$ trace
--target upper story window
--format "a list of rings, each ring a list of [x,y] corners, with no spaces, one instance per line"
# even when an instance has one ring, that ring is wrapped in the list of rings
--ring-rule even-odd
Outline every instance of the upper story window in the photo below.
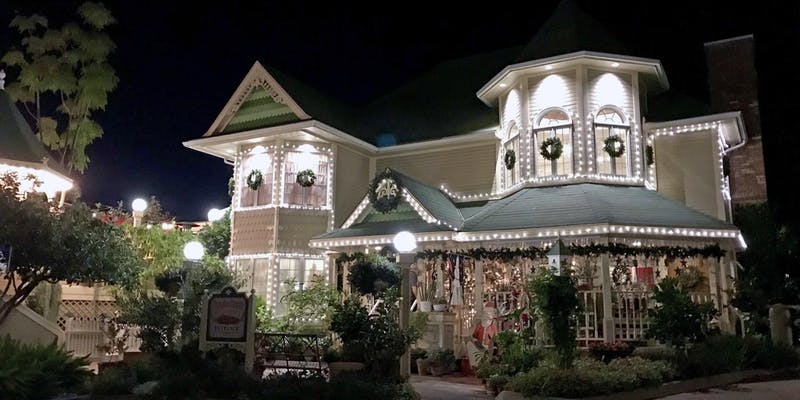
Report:
[[[519,131],[516,125],[512,125],[508,133],[507,139],[503,146],[503,152],[502,157],[503,165],[502,169],[503,171],[504,187],[507,188],[514,186],[520,182],[520,163],[521,159],[520,148],[520,142]]]
[[[327,207],[328,188],[329,184],[328,179],[329,163],[330,157],[328,151],[322,151],[309,144],[304,144],[285,152],[283,204],[313,207]],[[298,183],[298,173],[311,170],[315,179],[313,184],[309,186],[304,186]]]
[[[573,126],[571,121],[566,113],[560,109],[550,109],[543,112],[539,118],[536,128],[533,133],[535,166],[535,176],[540,177],[559,175],[569,175],[573,173],[573,153],[572,149],[573,137]],[[551,160],[544,157],[541,153],[541,146],[550,138],[557,138],[560,142],[562,146],[562,151],[558,158]]]
[[[595,117],[594,122],[594,141],[597,173],[611,175],[628,175],[630,126],[626,123],[624,118],[621,113],[611,107],[607,107],[600,110]]]
[[[248,207],[272,204],[274,168],[274,150],[265,148],[264,146],[259,145],[250,149],[242,159],[242,166],[239,181],[236,186],[239,193],[239,207]],[[258,180],[259,173],[260,175],[260,185],[249,185],[248,182],[255,184]],[[258,187],[254,190],[252,186]]]

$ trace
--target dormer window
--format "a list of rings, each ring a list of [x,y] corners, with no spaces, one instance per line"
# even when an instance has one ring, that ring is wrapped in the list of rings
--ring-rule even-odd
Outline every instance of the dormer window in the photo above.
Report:
[[[573,172],[573,125],[566,112],[560,109],[550,109],[541,113],[533,133],[535,168],[535,176],[540,177],[563,175],[571,175]],[[562,152],[558,158],[551,160],[544,157],[541,153],[541,147],[548,138],[557,138],[560,142],[562,146]]]
[[[519,183],[520,181],[520,163],[522,160],[520,152],[519,130],[516,125],[512,125],[508,132],[507,139],[504,144],[502,158],[503,164],[502,171],[503,169],[504,187],[509,188]]]
[[[600,110],[596,115],[594,119],[594,134],[595,142],[594,146],[596,161],[597,174],[628,176],[629,139],[630,127],[626,122],[622,114],[613,108],[607,107]]]

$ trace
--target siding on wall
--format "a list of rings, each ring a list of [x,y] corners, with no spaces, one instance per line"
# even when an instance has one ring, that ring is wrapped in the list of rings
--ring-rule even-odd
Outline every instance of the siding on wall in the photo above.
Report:
[[[275,242],[274,237],[275,214],[275,209],[262,209],[259,210],[234,211],[233,225],[231,241],[231,255],[242,255],[264,253],[270,253],[274,251]]]
[[[610,104],[618,107],[626,113],[626,118],[634,118],[634,113],[633,96],[631,80],[631,76],[627,74],[593,70],[588,70],[589,91],[588,98],[588,107],[587,112],[593,115],[602,107]]]
[[[302,210],[292,209],[280,209],[278,220],[278,230],[276,252],[283,253],[294,253],[307,254],[312,253],[311,248],[307,245],[310,239],[326,232],[329,212],[325,211]]]
[[[720,219],[725,219],[725,211],[721,197],[718,167],[715,166],[716,157],[715,153],[716,149],[713,132],[708,131],[699,133],[674,136],[662,136],[657,138],[655,143],[657,186],[659,192],[672,199],[684,203],[689,207]]]
[[[539,113],[547,108],[558,107],[565,109],[571,118],[577,109],[575,88],[576,86],[576,71],[564,71],[542,76],[533,77],[528,80],[529,96],[529,119],[531,122],[530,126],[535,127]]]
[[[370,179],[369,170],[370,160],[366,157],[349,150],[343,146],[339,146],[335,168],[335,193],[334,197],[335,201],[334,207],[335,213],[335,227],[341,226],[347,218],[354,210],[365,194],[367,190]]]
[[[441,184],[445,184],[448,190],[466,194],[473,193],[485,193],[491,191],[495,174],[496,160],[496,144],[493,142],[476,146],[438,150],[430,152],[380,158],[376,160],[377,171],[390,167],[424,183],[438,188]]]

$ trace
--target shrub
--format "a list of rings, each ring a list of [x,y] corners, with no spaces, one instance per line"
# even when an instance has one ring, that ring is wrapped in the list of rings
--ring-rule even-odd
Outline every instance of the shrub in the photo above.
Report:
[[[639,357],[627,357],[625,358],[619,358],[612,360],[609,364],[609,368],[631,375],[636,377],[638,386],[650,386],[657,385],[665,381],[671,380],[676,376],[676,372],[673,366],[669,363],[665,361],[652,361]]]
[[[60,393],[81,389],[92,373],[86,369],[87,363],[86,358],[74,358],[72,354],[55,344],[45,345],[37,345],[23,344],[7,336],[0,338],[0,394],[16,400],[37,399],[49,398]]]
[[[400,280],[400,275],[398,267],[380,255],[374,254],[363,256],[358,258],[350,268],[350,272],[348,279],[350,283],[361,295],[365,295],[369,294],[376,295],[385,290],[399,284]]]
[[[653,289],[653,298],[658,304],[650,313],[650,324],[647,330],[647,336],[655,338],[665,343],[681,348],[688,343],[695,343],[701,341],[709,335],[709,324],[716,312],[712,303],[695,304],[677,279],[669,277],[662,280],[658,286]]]
[[[591,342],[588,347],[590,354],[596,359],[607,363],[618,358],[630,356],[634,349],[634,347],[627,343],[618,341],[613,343],[597,342]]]
[[[562,368],[568,368],[571,364],[575,354],[577,333],[576,329],[577,317],[580,307],[577,290],[570,276],[555,276],[544,270],[540,270],[527,282],[526,289],[531,294],[533,307],[542,315],[547,327],[559,358],[559,363]]]
[[[130,370],[124,366],[120,365],[103,369],[99,374],[92,379],[90,386],[90,392],[92,396],[101,396],[129,394],[136,383],[134,380]]]
[[[730,335],[716,335],[708,338],[705,342],[693,345],[686,354],[678,357],[678,363],[681,369],[681,374],[686,377],[695,376],[704,376],[730,372],[747,369],[762,368],[777,369],[798,366],[798,355],[791,347],[776,346],[766,339],[746,338]]]
[[[512,378],[507,375],[493,375],[488,378],[488,383],[495,388],[499,392],[503,391]]]
[[[449,349],[439,348],[431,351],[427,359],[434,363],[436,365],[442,367],[452,367],[455,363],[455,356],[453,350]]]
[[[158,380],[160,376],[160,366],[157,358],[153,357],[141,356],[127,363],[132,375],[137,383],[143,383]]]
[[[511,375],[511,371],[507,365],[484,360],[476,369],[476,377],[484,380],[488,380],[491,376],[500,375]]]

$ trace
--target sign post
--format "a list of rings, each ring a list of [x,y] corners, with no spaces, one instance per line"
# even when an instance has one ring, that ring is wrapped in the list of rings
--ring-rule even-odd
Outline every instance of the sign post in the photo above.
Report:
[[[250,294],[239,292],[234,287],[226,287],[219,293],[210,295],[206,293],[202,305],[199,347],[201,351],[207,351],[217,348],[232,348],[245,354],[245,370],[252,372],[254,360],[255,304],[255,294],[252,290]]]

